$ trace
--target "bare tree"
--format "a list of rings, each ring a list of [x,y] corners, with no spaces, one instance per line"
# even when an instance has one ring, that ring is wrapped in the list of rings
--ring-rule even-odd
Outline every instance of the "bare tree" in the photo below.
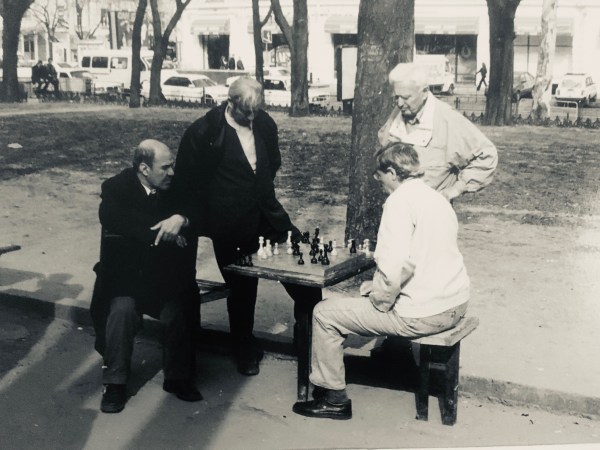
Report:
[[[293,0],[293,26],[290,26],[283,13],[279,0],[271,0],[271,6],[275,15],[275,19],[286,39],[290,48],[291,66],[291,99],[290,116],[305,116],[309,114],[308,91],[308,61],[307,57],[308,41],[308,19],[307,0]]]
[[[492,125],[512,125],[512,95],[514,60],[514,40],[515,36],[514,19],[520,0],[487,0],[490,28],[490,72],[489,85],[486,106],[486,123]]]
[[[64,9],[62,9],[57,0],[46,0],[44,1],[38,0],[32,4],[31,10],[36,19],[45,29],[48,37],[48,47],[50,58],[53,54],[53,45],[56,40],[56,31],[58,27],[68,27],[68,22],[63,18]]]
[[[17,55],[21,25],[22,20],[25,13],[29,8],[34,0],[0,0],[0,15],[3,19],[2,43],[3,57],[2,71],[3,73],[3,80],[0,86],[0,101],[7,102],[17,102],[21,100],[19,93],[19,87],[17,73],[17,66],[18,60]]]
[[[132,67],[130,89],[130,95],[129,108],[140,108],[140,76],[142,60],[141,59],[141,31],[147,7],[147,0],[139,0],[134,21],[132,32]]]
[[[83,13],[86,7],[89,9],[90,4],[90,0],[74,0],[74,4],[76,15],[75,33],[80,40],[86,39],[90,39],[94,37],[95,33],[100,26],[102,22],[101,18],[99,19],[97,24],[92,28],[88,30],[84,30],[83,25]]]
[[[374,152],[378,147],[377,131],[385,121],[393,107],[392,91],[387,81],[388,72],[400,62],[411,62],[413,57],[414,39],[414,0],[361,0],[359,8],[357,70],[354,97],[350,159],[349,191],[347,211],[346,238],[375,239],[379,225],[383,197],[377,184],[371,176],[374,165]]]
[[[271,16],[273,10],[271,6],[265,18],[261,21],[260,17],[259,0],[252,0],[253,22],[253,31],[254,35],[253,38],[255,54],[255,77],[262,85],[264,81],[264,72],[263,68],[264,64],[263,52],[262,31],[263,26],[267,23]]]
[[[533,100],[532,115],[537,119],[543,119],[548,117],[550,108],[551,94],[550,84],[552,79],[553,69],[553,61],[555,52],[556,40],[556,20],[558,0],[544,0],[542,7],[541,30],[541,39],[538,56],[538,60],[536,76],[533,92]]]
[[[192,0],[175,0],[176,8],[163,33],[159,9],[158,8],[158,0],[150,0],[150,5],[152,13],[152,22],[154,38],[153,47],[153,58],[151,66],[149,102],[153,104],[158,104],[164,101],[161,89],[161,73],[162,67],[166,54],[170,36],[177,23],[181,17],[185,9]]]

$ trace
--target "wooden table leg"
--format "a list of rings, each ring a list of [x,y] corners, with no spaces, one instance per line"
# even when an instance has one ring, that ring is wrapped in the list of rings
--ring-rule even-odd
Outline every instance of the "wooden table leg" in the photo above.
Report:
[[[297,398],[299,402],[308,401],[308,396],[310,384],[309,379],[311,346],[312,334],[312,312],[301,312],[297,318],[297,325],[298,331],[296,337],[297,341],[298,361],[297,386]]]
[[[427,421],[428,419],[429,388],[430,374],[431,348],[429,345],[420,345],[419,360],[419,385],[416,394],[416,405],[417,415],[415,419]]]

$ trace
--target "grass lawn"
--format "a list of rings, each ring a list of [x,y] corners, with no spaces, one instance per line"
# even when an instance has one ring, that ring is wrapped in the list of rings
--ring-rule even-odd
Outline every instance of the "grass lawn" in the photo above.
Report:
[[[475,215],[479,211],[502,214],[512,211],[521,220],[548,224],[566,217],[599,214],[598,188],[600,183],[599,131],[593,130],[517,126],[513,127],[482,127],[483,131],[498,147],[500,161],[494,183],[477,195],[464,195],[459,203]],[[0,181],[53,168],[73,169],[98,173],[108,176],[128,165],[132,148],[142,139],[152,137],[163,141],[175,149],[185,128],[207,110],[152,108],[135,110],[101,107],[95,112],[58,112],[0,117]],[[282,113],[272,113],[280,128],[280,144],[283,162],[277,181],[282,197],[292,196],[301,204],[344,206],[347,195],[351,118],[317,117],[293,119]],[[7,148],[10,143],[20,143],[21,149]]]

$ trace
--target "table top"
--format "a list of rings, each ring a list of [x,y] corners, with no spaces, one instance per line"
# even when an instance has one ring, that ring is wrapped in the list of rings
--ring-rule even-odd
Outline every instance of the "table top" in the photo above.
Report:
[[[324,287],[336,284],[343,280],[356,275],[375,266],[375,262],[372,257],[372,252],[368,255],[362,252],[350,254],[347,248],[337,249],[337,255],[328,254],[330,265],[324,265],[311,263],[311,256],[309,256],[310,246],[306,244],[300,244],[303,255],[304,265],[298,264],[299,256],[287,254],[285,244],[280,250],[280,254],[267,257],[266,259],[259,258],[256,253],[252,255],[253,267],[232,264],[223,269],[228,272],[246,276],[268,279],[315,287]]]

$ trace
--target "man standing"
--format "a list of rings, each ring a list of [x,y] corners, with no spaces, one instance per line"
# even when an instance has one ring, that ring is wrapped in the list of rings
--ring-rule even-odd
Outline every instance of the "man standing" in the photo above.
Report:
[[[417,153],[409,144],[393,143],[381,150],[377,157],[377,168],[373,175],[389,196],[385,202],[374,255],[377,266],[372,282],[364,282],[359,291],[364,297],[328,299],[315,306],[313,318],[312,353],[310,381],[315,385],[312,401],[296,403],[292,410],[298,414],[317,418],[350,419],[352,415],[351,402],[347,396],[343,358],[343,343],[348,334],[367,336],[388,335],[414,337],[438,333],[453,327],[465,315],[469,298],[469,280],[457,242],[458,222],[452,207],[443,196],[426,185],[421,178]]]
[[[477,87],[477,91],[479,91],[483,83],[487,89],[486,75],[487,77],[487,69],[485,63],[482,62],[481,68],[476,72],[476,76],[478,72],[479,73],[481,77],[479,83]]]
[[[189,228],[189,220],[177,214],[169,187],[173,176],[174,158],[168,147],[159,141],[149,139],[141,142],[134,152],[133,166],[103,182],[99,215],[103,230],[100,261],[96,266],[97,277],[90,310],[96,333],[95,349],[104,357],[103,382],[105,386],[100,409],[106,413],[118,413],[124,408],[127,398],[126,385],[129,375],[134,338],[142,323],[142,313],[160,320],[164,328],[163,359],[164,382],[163,389],[186,401],[200,401],[202,397],[193,384],[195,373],[195,357],[194,330],[198,325],[199,292],[195,281],[195,254],[189,249],[183,229]],[[166,230],[173,222],[177,230],[174,234]]]
[[[254,318],[258,279],[222,272],[224,266],[234,263],[240,253],[249,254],[257,251],[259,236],[281,243],[286,241],[288,230],[299,236],[286,211],[275,197],[274,179],[281,164],[281,157],[278,142],[278,129],[272,118],[259,107],[263,101],[261,85],[256,80],[241,76],[230,86],[228,102],[214,108],[187,129],[181,141],[176,161],[177,171],[174,180],[174,187],[182,199],[185,195],[189,200],[185,215],[201,225],[202,232],[212,239],[217,263],[230,290],[230,295],[227,301],[230,327],[238,371],[246,376],[259,374],[259,365],[263,352],[253,336]],[[311,312],[314,305],[322,299],[321,289],[282,283],[295,302],[294,308],[295,318],[300,313]]]

